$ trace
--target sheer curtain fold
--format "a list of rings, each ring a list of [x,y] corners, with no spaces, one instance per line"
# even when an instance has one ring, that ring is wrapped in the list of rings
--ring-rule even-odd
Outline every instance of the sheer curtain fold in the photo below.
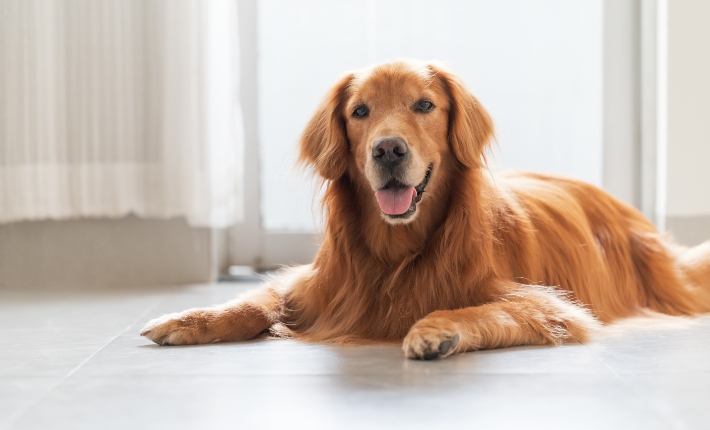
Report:
[[[222,227],[242,219],[242,143],[241,116],[238,100],[238,60],[235,0],[3,0],[0,4],[0,222],[85,217],[117,217],[132,213],[144,217],[186,217],[192,225]]]

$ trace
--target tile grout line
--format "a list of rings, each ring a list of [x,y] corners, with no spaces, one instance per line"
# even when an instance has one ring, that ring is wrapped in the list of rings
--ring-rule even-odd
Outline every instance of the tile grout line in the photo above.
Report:
[[[132,327],[154,309],[167,300],[167,297],[165,299],[149,307],[133,320],[121,331],[71,370],[61,379],[52,385],[42,394],[28,405],[20,409],[14,413],[2,423],[0,423],[0,429],[8,429],[19,421],[24,415],[38,404],[45,398],[55,389],[67,380],[89,361],[95,356]]]

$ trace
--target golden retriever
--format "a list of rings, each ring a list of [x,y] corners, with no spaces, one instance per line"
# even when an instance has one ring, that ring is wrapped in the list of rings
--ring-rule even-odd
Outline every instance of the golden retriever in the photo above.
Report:
[[[568,340],[585,341],[601,324],[648,310],[671,315],[693,315],[710,311],[710,242],[692,249],[681,248],[663,237],[638,211],[593,186],[576,180],[544,174],[508,173],[493,178],[488,172],[484,155],[494,133],[490,116],[457,76],[437,65],[401,61],[347,74],[328,92],[304,131],[300,143],[300,160],[324,180],[326,224],[323,243],[312,264],[285,270],[257,290],[224,305],[166,315],[148,322],[140,334],[161,345],[198,344],[252,339],[267,331],[311,341],[359,342],[376,341],[402,342],[406,358],[432,359],[466,351],[517,345],[558,344]]]

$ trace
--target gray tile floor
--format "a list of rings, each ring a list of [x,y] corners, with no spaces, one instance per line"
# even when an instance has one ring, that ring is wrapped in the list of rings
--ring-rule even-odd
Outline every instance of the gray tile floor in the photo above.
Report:
[[[710,316],[689,321],[638,321],[635,328],[627,324],[586,345],[570,344],[558,348],[524,347],[464,354],[441,361],[425,362],[405,360],[398,346],[341,347],[303,344],[287,340],[260,340],[247,343],[184,347],[158,347],[137,335],[146,320],[164,313],[225,301],[255,284],[224,283],[148,291],[84,291],[24,292],[0,290],[0,429],[95,429],[162,428],[309,429],[420,428],[445,427],[495,429],[710,429]]]

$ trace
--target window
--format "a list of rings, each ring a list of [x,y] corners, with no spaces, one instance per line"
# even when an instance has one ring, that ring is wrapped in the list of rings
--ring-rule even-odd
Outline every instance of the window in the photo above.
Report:
[[[252,124],[259,151],[258,178],[259,182],[257,228],[261,233],[261,264],[273,259],[263,256],[274,252],[289,256],[288,247],[301,249],[300,244],[319,229],[318,214],[314,215],[314,183],[296,168],[297,142],[301,132],[326,90],[346,71],[380,62],[404,58],[441,61],[462,76],[469,88],[490,112],[496,124],[499,145],[493,149],[491,166],[494,171],[510,168],[559,173],[575,177],[600,186],[605,185],[604,159],[605,95],[605,34],[608,14],[621,7],[602,0],[571,1],[559,0],[439,0],[433,8],[432,2],[419,0],[368,0],[360,2],[321,0],[281,1],[277,0],[240,1],[240,13],[252,14],[251,18],[242,16],[239,23],[250,22],[255,47],[243,51],[243,63],[254,60],[256,124]],[[240,240],[251,233],[243,228],[234,236]],[[305,258],[294,257],[286,261],[309,261],[312,255]]]

